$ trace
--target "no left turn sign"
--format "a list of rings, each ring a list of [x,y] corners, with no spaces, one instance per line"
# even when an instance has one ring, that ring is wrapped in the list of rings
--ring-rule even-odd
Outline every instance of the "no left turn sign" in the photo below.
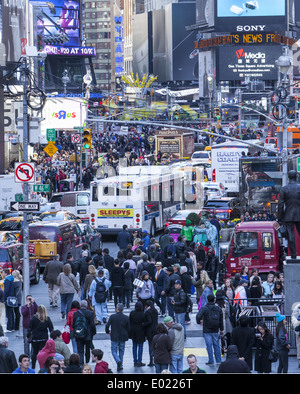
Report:
[[[81,135],[79,134],[73,134],[72,133],[71,138],[72,143],[80,143]]]
[[[15,182],[18,183],[35,183],[35,168],[34,164],[28,163],[15,163]]]

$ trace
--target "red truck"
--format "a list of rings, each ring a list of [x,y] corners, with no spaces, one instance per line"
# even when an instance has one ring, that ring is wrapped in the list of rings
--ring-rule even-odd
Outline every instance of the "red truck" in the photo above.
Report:
[[[261,277],[264,279],[269,271],[282,272],[283,270],[284,248],[283,239],[279,230],[280,226],[277,222],[267,221],[250,221],[244,222],[237,225],[231,238],[225,258],[226,260],[226,277],[231,277],[240,272],[242,266],[248,265],[250,273],[253,268],[258,269]],[[300,238],[296,231],[296,236],[297,254],[300,255]]]

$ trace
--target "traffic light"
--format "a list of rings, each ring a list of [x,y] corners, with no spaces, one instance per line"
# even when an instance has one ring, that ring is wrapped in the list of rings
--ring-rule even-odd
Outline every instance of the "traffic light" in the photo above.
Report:
[[[244,104],[245,103],[241,102],[241,107],[242,111],[244,108]]]
[[[174,113],[174,117],[177,121],[179,118],[179,111],[177,110],[176,109]]]
[[[91,129],[84,129],[83,138],[83,148],[86,149],[91,149],[92,145],[92,140]]]
[[[217,108],[214,108],[214,117],[216,120],[220,120],[221,118],[221,112],[219,107],[215,107]]]

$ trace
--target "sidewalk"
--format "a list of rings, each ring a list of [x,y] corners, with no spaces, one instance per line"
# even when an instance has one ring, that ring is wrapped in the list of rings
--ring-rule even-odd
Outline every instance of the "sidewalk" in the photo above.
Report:
[[[196,304],[194,310],[191,316],[191,324],[186,326],[187,338],[185,342],[184,356],[184,369],[188,368],[186,358],[189,354],[193,354],[197,356],[198,366],[210,374],[215,374],[219,366],[206,366],[208,359],[204,339],[202,335],[202,327],[196,323]],[[66,321],[61,319],[60,308],[53,308],[49,307],[48,295],[47,290],[47,285],[42,281],[38,286],[31,286],[30,291],[36,302],[40,305],[42,304],[46,306],[48,314],[52,321],[55,329],[62,330]],[[103,359],[108,362],[112,371],[116,374],[116,365],[110,350],[110,338],[105,332],[105,325],[97,325],[97,332],[93,341],[95,348],[101,348],[104,353]],[[132,355],[132,341],[128,340],[126,344],[123,364],[124,368],[120,374],[148,374],[155,373],[155,368],[146,366],[144,367],[134,367]],[[24,352],[23,347],[23,342],[22,331],[4,334],[9,338],[9,349],[14,351],[17,357]],[[300,373],[297,360],[295,356],[289,356],[289,373],[297,374]],[[149,360],[148,343],[144,342],[143,361],[147,366]],[[114,313],[114,305],[112,300],[108,304],[109,314]],[[272,373],[276,373],[277,367],[277,362],[272,365]],[[125,308],[124,313],[128,315],[130,310]],[[94,364],[90,360],[90,364],[94,370]],[[133,309],[135,303],[131,303],[131,310]],[[159,317],[159,322],[163,321],[163,317]],[[35,371],[38,372],[38,363]],[[70,349],[72,353],[72,347],[69,343]],[[254,356],[253,358],[253,366],[254,364]]]

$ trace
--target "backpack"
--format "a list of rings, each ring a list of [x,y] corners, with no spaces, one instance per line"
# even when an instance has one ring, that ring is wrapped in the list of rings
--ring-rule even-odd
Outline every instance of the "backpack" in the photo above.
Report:
[[[210,306],[206,309],[208,309],[208,316],[207,327],[210,329],[219,329],[220,321],[220,309],[218,306],[214,305],[212,306]]]
[[[97,282],[96,285],[95,297],[95,301],[100,304],[106,301],[107,297],[107,293],[106,288],[104,283],[105,279],[104,277],[103,280],[97,278],[96,281]]]
[[[86,318],[83,313],[79,310],[78,313],[78,315],[73,325],[74,334],[75,338],[82,339],[84,339],[86,336],[88,332],[87,322]]]

